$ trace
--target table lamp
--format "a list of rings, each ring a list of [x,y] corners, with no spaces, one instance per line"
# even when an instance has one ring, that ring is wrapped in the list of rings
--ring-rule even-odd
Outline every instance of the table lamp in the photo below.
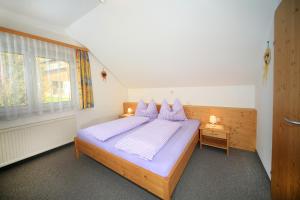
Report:
[[[132,114],[133,110],[129,107],[127,110],[128,115],[129,114]]]
[[[209,123],[213,126],[215,126],[217,122],[217,117],[214,115],[210,115],[209,119]]]

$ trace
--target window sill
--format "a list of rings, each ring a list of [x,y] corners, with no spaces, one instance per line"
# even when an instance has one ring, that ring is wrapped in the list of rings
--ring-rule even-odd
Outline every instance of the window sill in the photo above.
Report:
[[[21,126],[29,126],[37,123],[41,123],[49,121],[57,120],[67,118],[76,117],[76,111],[68,111],[66,112],[62,112],[60,113],[40,115],[28,117],[26,117],[14,120],[8,121],[0,121],[0,130],[3,129],[15,128]]]

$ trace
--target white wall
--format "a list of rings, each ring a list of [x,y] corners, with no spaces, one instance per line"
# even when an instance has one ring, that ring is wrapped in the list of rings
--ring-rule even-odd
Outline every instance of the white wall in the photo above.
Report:
[[[258,154],[270,179],[271,177],[271,173],[272,151],[272,131],[273,109],[273,87],[274,65],[274,48],[273,44],[274,38],[274,14],[273,14],[270,26],[266,35],[266,41],[270,41],[270,46],[272,54],[271,58],[271,62],[269,66],[269,70],[268,79],[264,81],[262,78],[263,68],[263,54],[267,44],[264,44],[264,47],[261,52],[261,60],[258,66],[256,86],[255,91],[256,89],[256,98],[257,120],[257,139],[256,146]],[[279,4],[281,0],[275,0],[274,3],[273,11],[275,14],[275,10]]]
[[[102,68],[95,58],[90,54],[91,69],[93,88],[94,101],[95,105],[93,109],[89,109],[82,111],[77,112],[77,124],[78,128],[86,127],[90,125],[109,120],[116,118],[123,112],[123,102],[127,100],[127,88],[122,85],[119,81],[115,79],[113,75],[108,71],[107,81],[103,81],[100,75]]]
[[[10,127],[15,125],[19,125],[33,122],[40,121],[72,115],[77,116],[77,128],[84,127],[91,124],[110,119],[115,118],[122,112],[122,104],[127,98],[127,88],[122,85],[109,71],[107,81],[103,81],[100,77],[100,72],[103,68],[91,54],[89,54],[91,65],[92,80],[93,84],[94,102],[95,107],[92,109],[88,109],[80,112],[75,111],[35,117],[13,121],[4,122],[0,122],[0,128]],[[66,34],[65,30],[61,27],[50,25],[46,23],[2,9],[0,7],[0,26],[3,26],[25,32],[35,34],[68,43],[75,44],[79,44]]]
[[[233,85],[247,85],[255,84],[257,61],[260,57],[260,52],[265,36],[266,28],[269,24],[271,13],[269,8],[273,0],[228,0],[224,1],[220,0],[150,0],[107,0],[78,20],[68,28],[68,32],[75,38],[90,49],[119,78],[130,88],[183,87]]]
[[[94,124],[101,122],[110,120],[119,117],[117,116],[123,112],[123,102],[127,100],[127,88],[122,85],[119,81],[115,79],[113,75],[109,71],[107,80],[103,81],[100,75],[102,68],[95,58],[95,57],[89,54],[91,69],[92,81],[94,100],[94,108],[84,110],[80,111],[72,111],[60,113],[52,114],[47,114],[40,116],[36,116],[24,118],[19,119],[11,121],[0,121],[0,129],[24,125],[27,124],[39,122],[72,116],[76,117],[76,129],[82,128]]]
[[[223,7],[214,7],[215,2],[211,5],[204,1],[201,3],[208,4],[204,8],[213,6],[201,14],[193,4],[198,5],[200,1],[190,1],[185,8],[175,4],[175,8],[171,8],[166,0],[161,10],[157,10],[157,5],[147,2],[148,7],[138,1],[130,1],[135,6],[142,9],[135,9],[126,2],[120,1],[109,1],[78,21],[69,29],[69,33],[92,49],[118,76],[128,85],[135,87],[152,86],[154,82],[158,88],[151,88],[129,89],[127,95],[127,89],[109,73],[107,82],[103,82],[99,77],[101,67],[91,55],[91,61],[95,108],[78,112],[61,113],[49,116],[36,117],[9,122],[0,122],[0,128],[50,119],[63,117],[69,115],[76,117],[76,128],[85,127],[92,124],[117,117],[122,111],[122,102],[126,100],[136,101],[142,98],[148,101],[153,98],[160,103],[164,97],[171,103],[175,97],[182,100],[183,104],[256,108],[258,112],[257,135],[257,151],[267,172],[270,177],[272,142],[272,122],[273,60],[270,66],[269,80],[263,84],[261,79],[262,67],[262,59],[257,65],[257,79],[255,87],[251,84],[253,75],[252,70],[256,58],[261,58],[263,53],[256,50],[261,43],[265,29],[267,20],[261,21],[269,16],[269,5],[274,4],[278,5],[279,0],[274,1],[270,0],[264,1],[262,6],[260,1],[248,2],[255,11],[260,13],[254,17],[235,17],[234,12],[226,13],[230,23],[223,23],[226,27],[211,27],[219,30],[212,33],[200,26],[196,16],[203,14],[211,15],[213,10],[222,19],[223,13],[218,11]],[[76,44],[78,43],[67,36],[64,29],[4,10],[0,8],[0,25],[70,43]],[[237,12],[242,16],[247,15],[251,16],[252,11],[243,3],[236,1],[232,4],[224,3],[234,11],[239,9],[236,3],[242,4],[240,8],[245,8],[246,12]],[[187,31],[180,26],[176,26],[177,22],[184,22],[190,20],[188,28],[193,30],[194,26],[204,31],[204,37],[199,37],[197,32]],[[250,84],[250,85],[222,86],[210,87],[206,85],[230,84],[232,79],[236,80],[231,84]],[[271,26],[265,40],[273,41],[273,26]],[[172,15],[177,16],[171,25],[168,19],[171,15],[166,15],[169,8]],[[212,20],[217,26],[220,22],[215,18],[199,17],[207,24],[206,18]],[[195,8],[190,17],[185,18],[185,12],[191,8]],[[227,31],[224,38],[217,37],[221,31]],[[183,85],[202,85],[202,87],[177,87]],[[172,77],[161,83],[162,77]],[[176,9],[182,11],[181,15],[177,15]],[[193,47],[195,38],[200,40]],[[246,19],[251,23],[246,23],[240,19]],[[158,11],[159,16],[155,14],[152,10]],[[142,76],[132,74],[133,72],[144,75]],[[192,44],[193,48],[189,48],[188,44]],[[169,76],[171,72],[177,76]],[[143,18],[150,23],[144,23]],[[228,67],[235,70],[228,71]],[[180,45],[174,48],[173,44]],[[217,72],[220,77],[216,78]],[[174,86],[172,89],[168,85]],[[163,73],[159,73],[163,69]]]
[[[239,85],[237,86],[224,86],[202,87],[185,87],[163,88],[146,88],[128,89],[128,101],[137,101],[140,99],[144,99],[145,101],[149,101],[152,99],[159,103],[165,98],[171,104],[175,98],[180,99],[183,104],[210,106],[236,107],[251,108],[255,107],[255,85]]]
[[[21,31],[32,34],[34,34],[53,39],[76,45],[78,43],[67,36],[65,30],[61,27],[56,26],[42,22],[38,20],[25,16],[11,12],[7,10],[5,10],[0,7],[0,26],[4,26],[4,27],[13,29]]]
[[[273,106],[273,58],[270,65],[270,70],[268,75],[268,79],[265,81],[262,80],[262,71],[258,76],[259,78],[256,87],[256,98],[257,120],[257,143],[256,145],[257,151],[267,173],[271,177],[270,173],[271,169],[272,142],[272,128]],[[271,35],[270,40],[272,44],[273,38]],[[274,56],[273,51],[273,46],[272,49],[272,57]],[[263,65],[261,62],[261,70]]]
[[[109,72],[108,73],[107,81],[102,81],[100,74],[102,67],[90,53],[90,58],[92,78],[94,99],[94,108],[81,111],[72,111],[63,113],[59,113],[47,115],[24,118],[12,121],[0,121],[0,141],[5,137],[1,134],[13,130],[18,126],[24,127],[33,126],[39,126],[39,129],[30,129],[22,135],[23,141],[30,141],[31,143],[25,145],[36,146],[41,142],[34,138],[44,139],[44,142],[53,142],[47,146],[53,148],[68,142],[71,142],[76,134],[76,130],[97,123],[115,118],[123,111],[122,103],[127,100],[127,88],[125,87]],[[0,26],[3,26],[21,31],[35,34],[73,44],[77,44],[77,42],[73,40],[65,34],[65,32],[58,27],[54,27],[38,21],[12,13],[0,9]],[[24,158],[28,155],[36,154],[49,149],[41,148],[34,152],[23,152],[27,155],[18,154],[16,158],[8,158],[5,162],[10,163]],[[39,131],[44,129],[51,130],[55,130],[56,133],[48,136]],[[8,152],[12,151],[9,149],[1,149],[2,153]],[[66,118],[70,118],[72,123],[62,120]],[[58,127],[56,121],[61,121]],[[34,137],[35,134],[38,137]]]
[[[101,68],[93,56],[90,55],[91,68],[93,85],[94,103],[94,108],[80,111],[73,111],[61,113],[24,118],[12,121],[0,121],[0,167],[7,165],[12,163],[57,147],[73,141],[75,135],[77,130],[97,123],[117,118],[119,114],[123,112],[122,104],[127,98],[127,89],[123,87],[109,72],[107,81],[103,81],[100,77],[100,72]]]

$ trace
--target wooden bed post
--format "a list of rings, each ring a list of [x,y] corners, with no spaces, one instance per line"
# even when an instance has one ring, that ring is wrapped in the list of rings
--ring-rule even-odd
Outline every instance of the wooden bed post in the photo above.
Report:
[[[171,200],[171,195],[173,194],[171,194],[169,182],[167,181],[165,184],[163,199],[164,200]]]
[[[75,149],[75,153],[76,159],[79,159],[80,155],[79,149],[78,146],[77,137],[74,138]]]

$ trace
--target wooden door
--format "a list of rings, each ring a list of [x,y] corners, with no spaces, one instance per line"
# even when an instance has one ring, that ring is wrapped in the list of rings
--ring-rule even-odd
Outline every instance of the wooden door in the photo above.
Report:
[[[300,199],[300,124],[296,124],[300,121],[300,0],[283,0],[276,11],[275,18],[275,58],[274,81],[274,96],[273,117],[272,172],[271,170],[272,200],[281,200]]]

